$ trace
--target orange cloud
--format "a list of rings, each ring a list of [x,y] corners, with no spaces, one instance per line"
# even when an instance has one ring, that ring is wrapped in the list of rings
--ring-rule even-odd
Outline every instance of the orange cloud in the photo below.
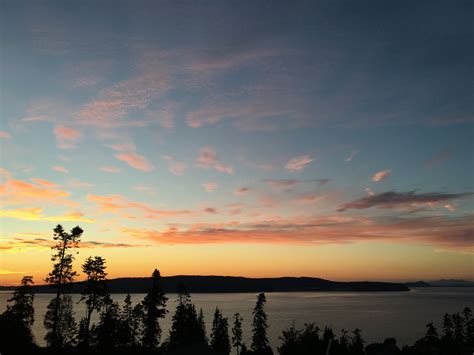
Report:
[[[11,134],[8,132],[4,131],[0,131],[0,138],[4,139],[8,139],[11,138]]]
[[[54,131],[56,138],[58,147],[62,149],[67,149],[75,147],[81,137],[81,133],[74,129],[63,125],[59,125],[55,127]]]
[[[391,176],[391,171],[389,170],[384,170],[376,173],[372,176],[372,181],[375,182],[380,182],[386,179]]]
[[[23,220],[38,221],[52,221],[56,222],[69,221],[73,221],[90,223],[95,222],[95,219],[85,218],[83,214],[78,212],[72,212],[64,215],[56,216],[42,216],[43,208],[20,208],[22,209],[4,210],[0,210],[0,216],[2,217],[19,219]]]
[[[146,158],[139,154],[132,152],[128,153],[119,154],[115,155],[116,158],[127,163],[130,166],[138,170],[148,172],[152,170],[153,170],[153,166],[146,160]]]
[[[111,195],[103,196],[88,194],[87,199],[92,202],[95,202],[99,207],[101,212],[106,213],[121,213],[125,210],[133,209],[145,214],[143,218],[148,218],[153,219],[168,216],[168,217],[172,216],[187,215],[192,212],[188,210],[159,210],[151,207],[144,203],[127,200],[127,199],[120,195]]]
[[[121,169],[117,167],[111,166],[104,166],[100,168],[101,171],[109,173],[117,173],[121,171]]]
[[[351,243],[365,241],[380,241],[430,245],[437,248],[441,248],[464,253],[474,254],[474,236],[471,232],[474,228],[474,220],[472,215],[466,215],[459,217],[442,217],[396,218],[376,220],[361,217],[333,216],[326,216],[318,218],[284,220],[284,219],[241,224],[230,223],[219,227],[200,224],[184,229],[171,228],[163,231],[149,229],[123,228],[122,232],[134,238],[152,241],[156,243],[173,244],[217,244],[221,243],[248,244],[258,243],[269,244],[299,244],[314,245]]]
[[[65,205],[74,206],[79,204],[65,199],[70,196],[69,192],[54,188],[54,183],[40,179],[31,179],[35,183],[31,183],[20,180],[9,178],[2,184],[0,184],[0,196],[4,204],[44,203],[45,202],[61,205]]]
[[[210,193],[211,192],[215,191],[219,186],[217,183],[213,182],[208,182],[201,185],[204,187],[205,191]]]

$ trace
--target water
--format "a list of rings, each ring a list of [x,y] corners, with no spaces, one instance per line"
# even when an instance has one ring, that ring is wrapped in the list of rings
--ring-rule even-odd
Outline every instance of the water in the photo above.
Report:
[[[338,337],[342,328],[349,330],[360,328],[367,343],[383,341],[387,337],[395,337],[399,344],[411,344],[424,335],[426,323],[433,322],[440,327],[441,318],[445,312],[451,313],[458,312],[467,306],[474,310],[474,288],[418,288],[408,292],[360,293],[324,292],[268,293],[266,309],[270,326],[268,334],[271,345],[276,351],[282,330],[291,325],[301,326],[305,323],[314,322],[321,328],[330,324]],[[251,342],[251,313],[256,301],[256,294],[240,293],[230,294],[193,294],[192,299],[198,309],[202,308],[205,316],[208,334],[211,328],[213,313],[217,305],[232,324],[232,315],[238,311],[244,318],[244,340],[248,346]],[[36,294],[35,300],[36,321],[32,328],[38,344],[43,345],[45,332],[42,323],[46,308],[53,294]],[[164,337],[168,335],[172,313],[174,313],[176,294],[169,294],[168,308],[170,312],[161,323]],[[0,313],[4,310],[11,293],[0,293]],[[85,314],[84,304],[76,304],[75,309],[78,320]],[[143,299],[144,294],[132,294],[132,302],[135,304]],[[112,298],[122,304],[126,294],[113,294]],[[73,300],[77,302],[81,295],[73,295]]]

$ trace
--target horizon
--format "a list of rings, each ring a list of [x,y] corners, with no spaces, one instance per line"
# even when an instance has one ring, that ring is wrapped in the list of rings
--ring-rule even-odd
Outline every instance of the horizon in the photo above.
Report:
[[[66,231],[78,225],[85,230],[73,265],[76,271],[88,256],[100,255],[106,259],[108,278],[149,277],[156,264],[163,275],[201,275],[259,277],[313,277],[336,281],[408,282],[447,279],[474,280],[474,115],[472,65],[474,61],[472,4],[429,1],[385,3],[333,2],[241,2],[105,1],[62,2],[48,1],[5,1],[0,4],[1,57],[0,76],[0,285],[16,286],[23,275],[31,275],[38,285],[52,268],[53,228],[60,223]]]

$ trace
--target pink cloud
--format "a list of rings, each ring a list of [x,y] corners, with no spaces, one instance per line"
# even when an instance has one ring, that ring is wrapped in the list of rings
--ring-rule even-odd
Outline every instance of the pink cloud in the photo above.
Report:
[[[177,175],[182,175],[186,169],[187,168],[185,164],[182,163],[177,161],[173,158],[170,156],[166,156],[168,155],[164,156],[163,155],[163,159],[167,161],[168,165],[168,169],[172,174]]]
[[[372,181],[375,182],[380,182],[386,179],[391,176],[391,171],[389,170],[384,170],[376,173],[372,176]]]
[[[234,174],[234,169],[232,166],[223,164],[218,158],[216,152],[212,148],[206,147],[201,149],[199,155],[197,159],[197,166],[205,168],[213,168],[220,172],[224,172],[230,174]]]
[[[11,134],[8,132],[4,131],[0,131],[0,138],[6,139],[10,139],[11,138]]]
[[[314,161],[314,159],[309,155],[302,155],[292,158],[285,166],[285,168],[290,171],[293,172],[302,170],[307,167],[310,163]]]
[[[117,167],[113,166],[104,166],[100,168],[101,171],[109,173],[117,173],[121,171],[121,169]]]
[[[67,149],[75,147],[81,137],[81,133],[74,129],[63,125],[59,125],[54,128],[54,132],[56,137],[58,147],[62,149]]]
[[[53,166],[52,168],[53,170],[61,173],[65,173],[65,174],[69,173],[68,169],[64,167],[60,166]]]
[[[235,189],[233,192],[233,194],[237,196],[244,195],[251,191],[251,188],[247,187],[242,187]]]
[[[130,153],[125,153],[114,155],[117,159],[125,162],[130,166],[138,170],[144,171],[147,172],[151,171],[155,168],[146,160],[146,158],[141,155],[134,152],[128,152]]]
[[[205,191],[210,193],[216,190],[219,186],[217,183],[213,182],[208,182],[201,185],[204,187]]]

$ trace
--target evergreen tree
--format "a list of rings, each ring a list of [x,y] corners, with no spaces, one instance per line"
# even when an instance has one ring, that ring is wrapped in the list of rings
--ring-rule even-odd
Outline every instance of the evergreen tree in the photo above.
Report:
[[[472,316],[472,312],[470,308],[466,307],[463,311],[464,331],[465,337],[465,341],[468,346],[474,347],[474,319]]]
[[[156,268],[152,274],[152,286],[142,303],[143,304],[144,320],[144,325],[142,342],[145,347],[152,349],[157,349],[161,335],[161,328],[159,324],[159,319],[164,318],[167,312],[165,308],[166,306],[167,298],[161,287],[161,276],[159,271]]]
[[[269,344],[267,336],[267,327],[268,329],[267,321],[267,316],[264,310],[264,307],[266,302],[266,298],[264,293],[260,293],[257,298],[257,301],[252,314],[253,314],[252,331],[253,331],[252,342],[252,350],[257,352],[259,351],[263,351],[268,348],[269,348]]]
[[[426,326],[427,329],[426,332],[424,339],[429,343],[433,343],[438,341],[439,339],[438,333],[436,328],[433,323],[428,323]]]
[[[53,269],[45,280],[48,283],[56,287],[56,297],[53,299],[48,307],[48,319],[45,318],[45,325],[48,330],[48,334],[46,336],[48,340],[48,344],[53,347],[64,345],[63,341],[64,339],[63,335],[68,333],[70,327],[66,330],[59,329],[59,325],[67,325],[60,319],[61,307],[63,311],[68,308],[68,297],[63,298],[64,289],[64,285],[73,281],[77,273],[73,270],[72,265],[74,257],[70,250],[76,248],[80,241],[83,231],[79,226],[74,227],[70,233],[65,232],[60,224],[54,230],[54,240],[58,242],[53,248],[55,251],[51,259],[54,262]],[[66,304],[60,304],[62,299]]]
[[[105,271],[106,268],[105,261],[101,256],[87,258],[82,266],[82,270],[87,276],[83,293],[80,301],[85,301],[86,307],[86,314],[80,324],[80,342],[84,345],[89,345],[89,335],[91,316],[94,311],[99,311],[104,303],[104,299],[107,294],[106,283],[106,278],[107,274]]]
[[[283,330],[282,335],[278,338],[282,341],[278,349],[278,353],[281,355],[292,355],[300,353],[301,331],[296,329],[294,324],[288,328]]]
[[[76,340],[77,326],[75,319],[73,308],[73,302],[71,296],[67,294],[63,294],[59,299],[53,298],[48,305],[44,320],[44,327],[49,330],[45,337],[48,346],[52,346],[62,348],[74,345]],[[56,332],[52,331],[56,324]]]
[[[443,317],[443,340],[447,342],[451,342],[454,338],[453,322],[452,321],[451,317],[447,312]]]
[[[198,318],[198,322],[200,329],[201,334],[200,335],[204,340],[205,338],[207,343],[207,341],[206,326],[203,311],[201,307],[200,310]]]
[[[351,344],[351,348],[352,354],[357,355],[361,354],[360,355],[364,354],[364,342],[361,335],[361,331],[360,329],[356,329],[353,331],[353,335]]]
[[[349,342],[348,331],[344,329],[342,329],[341,332],[341,336],[339,339],[339,346],[341,354],[345,354],[348,351],[349,347]]]
[[[234,316],[234,321],[232,329],[232,346],[236,348],[236,351],[237,355],[240,355],[240,351],[243,344],[242,341],[242,323],[243,319],[239,313],[235,313]]]
[[[16,288],[12,297],[6,301],[9,303],[12,303],[12,305],[7,305],[6,314],[13,319],[17,320],[23,323],[30,328],[34,321],[34,309],[33,305],[34,297],[34,293],[32,288],[33,280],[33,276],[24,276],[21,281],[20,286]]]
[[[104,299],[103,309],[100,315],[100,320],[94,332],[95,332],[96,340],[98,348],[103,351],[112,349],[119,346],[121,341],[120,336],[121,324],[120,313],[118,303],[113,301],[107,293]]]
[[[452,320],[454,331],[454,339],[457,344],[462,344],[464,340],[464,325],[463,320],[459,313],[456,313],[452,315]]]
[[[172,324],[168,341],[168,346],[172,349],[199,344],[206,344],[206,340],[203,334],[201,325],[199,323],[197,313],[195,307],[191,302],[191,297],[183,285],[179,285],[177,304],[175,313],[172,318]]]
[[[228,329],[228,319],[223,317],[219,309],[216,307],[214,315],[212,331],[211,336],[211,341],[210,345],[213,350],[219,353],[228,355],[230,352],[230,343]]]
[[[120,313],[120,325],[121,323],[120,336],[121,344],[125,347],[130,347],[135,345],[136,334],[135,331],[136,327],[134,325],[135,321],[134,314],[134,310],[132,306],[131,297],[129,293],[126,297],[123,306]]]

